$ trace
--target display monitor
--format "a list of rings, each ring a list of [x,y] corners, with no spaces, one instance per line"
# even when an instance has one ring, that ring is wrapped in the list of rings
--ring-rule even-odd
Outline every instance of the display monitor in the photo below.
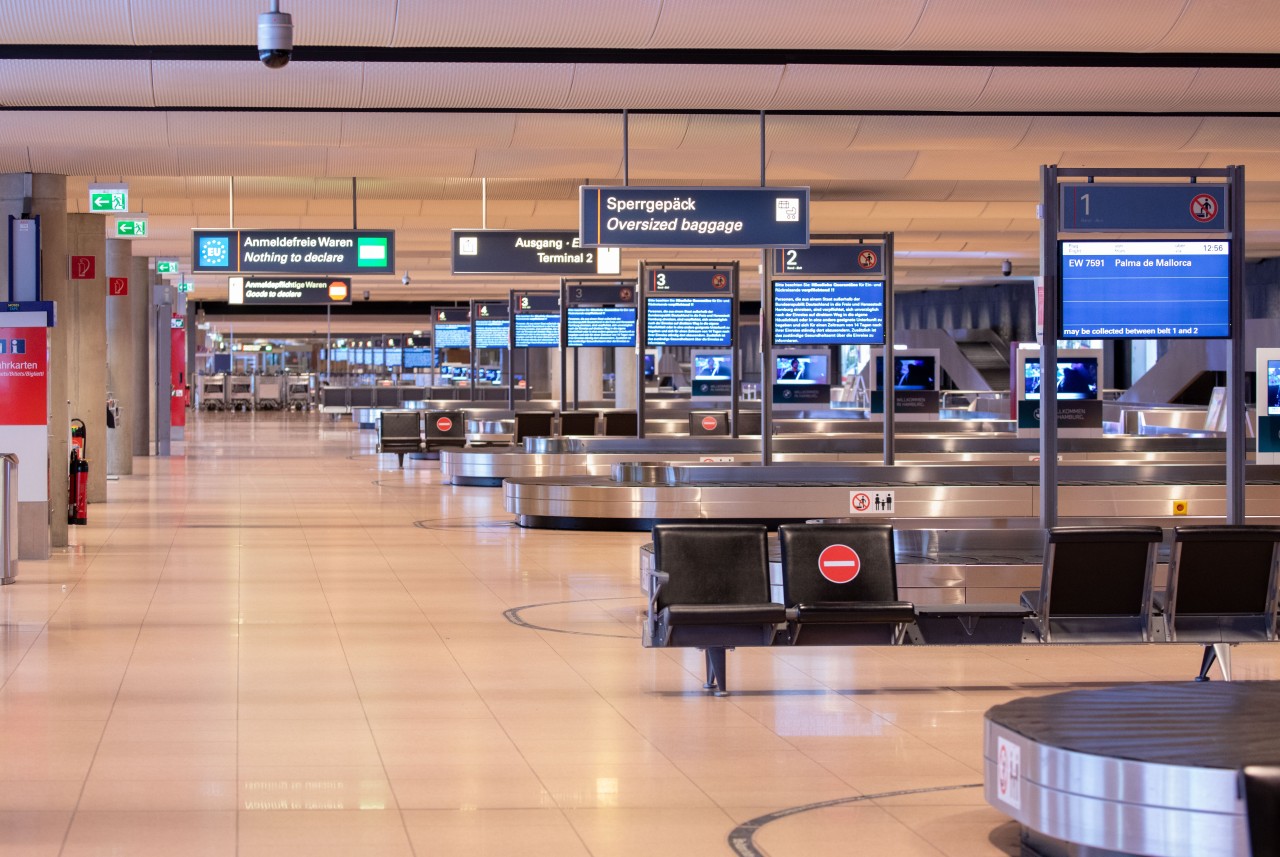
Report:
[[[773,342],[775,346],[800,345],[880,345],[884,343],[884,281],[775,281],[772,286],[772,314]]]
[[[403,368],[408,369],[418,369],[429,368],[432,364],[431,354],[432,350],[428,348],[405,348],[403,351]]]
[[[510,324],[509,319],[476,319],[475,326],[474,348],[479,349],[505,349],[509,347]]]
[[[644,378],[648,380],[653,380],[656,376],[656,354],[652,353],[645,353],[643,356]]]
[[[1059,333],[1062,339],[1193,338],[1227,338],[1231,335],[1230,308],[1229,241],[1065,241],[1060,243]]]
[[[402,367],[402,349],[387,348],[385,352],[385,365],[389,367]]]
[[[560,314],[556,313],[519,313],[514,317],[515,335],[515,346],[519,348],[538,347],[558,347],[560,338]]]
[[[646,346],[697,346],[728,347],[732,345],[732,299],[727,297],[694,298],[666,297],[654,297],[646,299]]]
[[[894,389],[908,391],[937,390],[936,359],[930,355],[894,355]],[[883,356],[876,356],[876,369],[877,389],[884,389],[883,372]]]
[[[720,379],[727,380],[731,378],[733,357],[732,352],[714,353],[693,353],[692,358],[693,380],[715,380]]]
[[[436,323],[434,330],[434,347],[444,349],[469,349],[471,344],[470,324],[464,323],[460,324],[446,323]]]
[[[1268,416],[1280,416],[1280,360],[1269,360],[1267,364],[1266,384],[1267,392],[1266,412]]]
[[[635,306],[605,307],[593,307],[571,306],[567,308],[567,346],[572,347],[634,347],[636,342],[636,323],[637,311]]]
[[[775,384],[814,385],[829,385],[829,357],[824,354],[775,354]]]
[[[1056,387],[1058,400],[1091,400],[1099,398],[1098,370],[1098,359],[1094,357],[1072,357],[1063,355],[1058,357],[1056,374],[1057,380]],[[1027,400],[1040,399],[1043,382],[1040,357],[1028,357],[1024,364],[1024,395]]]

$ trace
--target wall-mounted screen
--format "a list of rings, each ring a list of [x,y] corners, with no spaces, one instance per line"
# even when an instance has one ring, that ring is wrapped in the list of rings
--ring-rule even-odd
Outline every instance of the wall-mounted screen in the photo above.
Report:
[[[436,348],[448,348],[469,349],[471,342],[470,325],[465,323],[460,324],[437,323],[434,327],[434,344]]]
[[[829,359],[827,355],[817,354],[775,354],[775,384],[817,385],[829,385]]]
[[[389,348],[385,352],[385,365],[389,367],[402,367],[402,350]]]
[[[654,297],[646,299],[646,346],[696,346],[729,347],[732,343],[732,301],[729,297],[703,298]]]
[[[731,352],[727,352],[720,354],[694,353],[692,359],[693,380],[730,379],[732,374],[732,364],[733,356]]]
[[[1065,339],[1193,338],[1226,338],[1230,336],[1229,241],[1066,241],[1060,243],[1060,336]]]
[[[772,286],[773,342],[775,346],[796,345],[829,345],[884,344],[884,281],[775,281]]]
[[[429,368],[432,364],[432,349],[426,348],[406,348],[403,352],[403,368],[408,369],[418,369]]]
[[[572,347],[635,347],[637,310],[635,306],[607,307],[592,307],[570,306],[567,310],[567,346]]]
[[[515,333],[515,344],[517,348],[538,347],[558,347],[560,335],[560,314],[556,313],[519,313],[514,317]]]
[[[1267,388],[1267,416],[1280,416],[1280,360],[1269,360],[1267,364],[1266,384]]]
[[[1061,400],[1090,400],[1099,398],[1098,369],[1098,361],[1096,357],[1072,357],[1065,355],[1060,355],[1057,362],[1056,381],[1057,398]],[[1041,364],[1038,356],[1024,360],[1024,391],[1026,399],[1040,399],[1043,386]]]
[[[644,378],[651,380],[656,376],[656,354],[647,352],[643,356]]]
[[[475,324],[475,339],[474,348],[479,349],[504,349],[509,347],[509,341],[510,323],[509,319],[476,319]]]
[[[894,389],[909,391],[934,390],[938,389],[936,359],[930,355],[910,355],[904,356],[894,355]],[[883,372],[883,357],[876,356],[876,367],[877,389],[884,389]]]

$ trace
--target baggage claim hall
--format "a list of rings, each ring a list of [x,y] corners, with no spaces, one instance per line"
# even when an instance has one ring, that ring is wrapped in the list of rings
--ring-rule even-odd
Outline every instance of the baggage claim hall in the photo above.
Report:
[[[1280,298],[1280,6],[1260,0],[713,2],[706,0],[100,2],[0,3],[0,548],[0,854],[6,857],[246,857],[1007,855],[1256,855],[1280,853]]]

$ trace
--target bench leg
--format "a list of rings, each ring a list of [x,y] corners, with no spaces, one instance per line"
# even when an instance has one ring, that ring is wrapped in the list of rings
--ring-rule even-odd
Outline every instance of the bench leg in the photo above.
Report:
[[[716,696],[727,696],[726,667],[726,650],[723,646],[705,649],[706,669],[706,680],[704,684],[704,689],[713,690]]]
[[[1232,680],[1231,657],[1231,644],[1222,643],[1214,644],[1213,648],[1216,654],[1221,672],[1224,680],[1229,682]]]
[[[1201,667],[1198,675],[1196,676],[1195,681],[1200,682],[1210,681],[1208,673],[1217,657],[1214,645],[1205,645],[1204,648]]]
[[[405,453],[401,452],[396,453],[398,461],[398,466],[401,470],[404,466],[404,454]]]

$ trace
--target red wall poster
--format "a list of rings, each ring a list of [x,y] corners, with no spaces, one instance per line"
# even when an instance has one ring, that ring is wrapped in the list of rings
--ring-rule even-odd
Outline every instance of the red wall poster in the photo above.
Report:
[[[42,327],[0,327],[0,422],[7,425],[45,426],[48,421],[47,394],[48,385],[47,348],[47,329]]]

